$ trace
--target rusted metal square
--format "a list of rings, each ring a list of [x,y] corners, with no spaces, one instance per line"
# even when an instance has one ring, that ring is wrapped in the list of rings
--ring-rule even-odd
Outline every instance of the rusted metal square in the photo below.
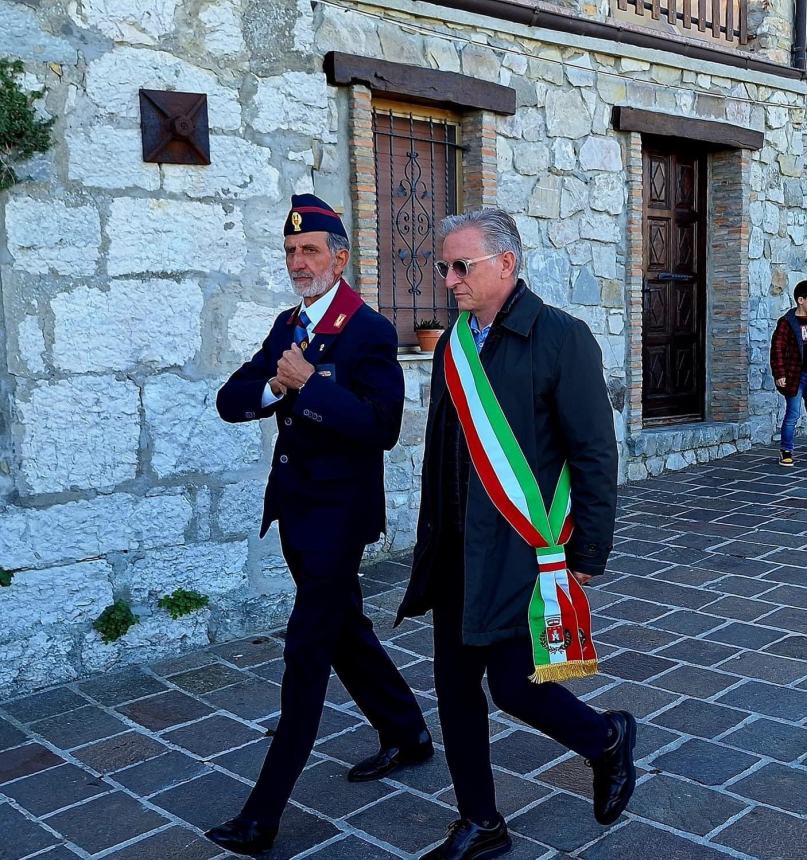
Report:
[[[210,155],[207,98],[206,94],[139,89],[143,159],[147,162],[204,165],[210,164]]]

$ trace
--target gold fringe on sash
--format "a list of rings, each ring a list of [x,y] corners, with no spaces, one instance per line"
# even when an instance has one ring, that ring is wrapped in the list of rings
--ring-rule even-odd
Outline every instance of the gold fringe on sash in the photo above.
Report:
[[[598,659],[582,660],[536,666],[534,674],[528,677],[530,681],[537,684],[550,681],[559,682],[576,678],[581,678],[596,674],[598,670]]]

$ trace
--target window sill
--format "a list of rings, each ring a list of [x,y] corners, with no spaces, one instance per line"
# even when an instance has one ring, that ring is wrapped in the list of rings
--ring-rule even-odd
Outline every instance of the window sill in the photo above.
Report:
[[[409,363],[414,362],[431,362],[433,358],[433,352],[426,352],[412,351],[407,348],[399,349],[398,356],[398,362],[405,362]]]

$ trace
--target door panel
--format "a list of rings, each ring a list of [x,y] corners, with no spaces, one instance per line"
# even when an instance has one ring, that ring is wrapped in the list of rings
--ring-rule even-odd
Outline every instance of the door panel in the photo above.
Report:
[[[643,382],[643,413],[646,423],[664,423],[687,420],[702,420],[704,415],[705,250],[706,244],[706,155],[682,143],[658,142],[647,145],[644,150],[644,183]]]

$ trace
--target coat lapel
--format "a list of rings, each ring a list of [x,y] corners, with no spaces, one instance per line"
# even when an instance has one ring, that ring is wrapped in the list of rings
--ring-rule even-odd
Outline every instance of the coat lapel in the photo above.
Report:
[[[337,292],[324,316],[316,326],[314,330],[314,335],[309,346],[307,358],[311,363],[316,365],[323,361],[331,347],[342,331],[344,331],[353,315],[361,308],[364,303],[363,299],[342,279],[337,288]]]

